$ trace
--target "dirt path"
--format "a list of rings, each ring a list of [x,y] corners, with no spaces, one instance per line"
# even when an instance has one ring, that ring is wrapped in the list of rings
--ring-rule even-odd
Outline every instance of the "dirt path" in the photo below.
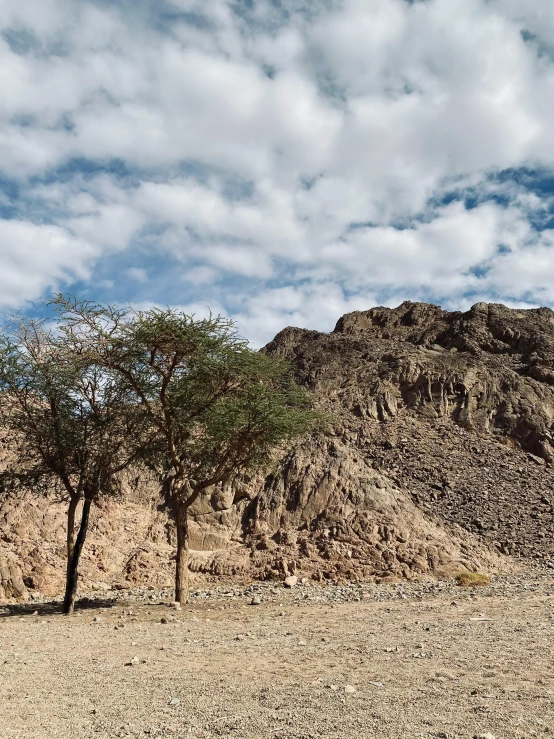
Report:
[[[120,603],[108,608],[85,609],[70,617],[49,613],[45,605],[37,615],[0,617],[0,737],[7,739],[93,738],[255,739],[342,739],[435,737],[464,738],[489,733],[498,739],[525,739],[554,736],[554,585],[544,580],[540,588],[510,596],[460,594],[453,605],[451,592],[422,599],[409,595],[401,600],[303,604],[292,599],[249,606],[247,599],[208,598],[180,612],[163,605]],[[136,656],[139,663],[126,666]]]

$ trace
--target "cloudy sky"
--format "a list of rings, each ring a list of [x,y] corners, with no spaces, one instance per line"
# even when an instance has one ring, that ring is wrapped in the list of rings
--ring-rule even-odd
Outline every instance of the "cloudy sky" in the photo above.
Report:
[[[548,0],[55,0],[0,0],[0,310],[34,310],[33,303],[60,289],[100,301],[179,305],[200,313],[209,307],[235,317],[243,334],[259,346],[287,324],[330,330],[341,313],[380,304],[395,305],[405,299],[432,301],[449,308],[465,308],[481,299],[521,306],[554,305],[554,2]]]

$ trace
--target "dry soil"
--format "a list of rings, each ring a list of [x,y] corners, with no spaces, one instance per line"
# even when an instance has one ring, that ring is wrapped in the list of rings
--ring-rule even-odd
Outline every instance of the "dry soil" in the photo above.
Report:
[[[252,739],[345,739],[356,738],[411,739],[415,737],[470,738],[488,733],[499,739],[554,737],[554,574],[545,573],[501,580],[488,589],[469,591],[450,585],[439,587],[419,585],[300,586],[286,591],[281,585],[243,589],[232,586],[194,594],[190,605],[179,611],[159,601],[159,592],[97,597],[68,618],[58,613],[56,603],[29,604],[0,610],[0,737],[7,739],[93,738]],[[249,605],[254,593],[261,599],[261,605]]]

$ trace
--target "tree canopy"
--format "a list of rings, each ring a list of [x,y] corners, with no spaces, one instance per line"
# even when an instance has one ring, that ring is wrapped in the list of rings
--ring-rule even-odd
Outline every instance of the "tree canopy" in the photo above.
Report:
[[[91,504],[102,496],[119,494],[121,487],[121,473],[137,459],[147,442],[149,425],[146,416],[125,384],[117,374],[107,372],[82,352],[74,351],[57,325],[49,326],[44,322],[16,316],[0,336],[0,419],[16,438],[19,456],[17,465],[3,473],[4,481],[15,478],[26,487],[40,494],[55,491],[68,502],[66,591],[64,604],[66,612],[72,611],[76,592],[79,559],[87,532]],[[81,517],[76,531],[76,514],[81,501]]]
[[[313,410],[310,394],[295,382],[291,366],[283,360],[254,351],[238,335],[233,322],[220,316],[196,317],[171,308],[136,311],[96,305],[59,296],[56,301],[65,343],[71,352],[86,355],[91,363],[119,377],[150,421],[155,436],[144,449],[144,458],[160,472],[170,493],[177,531],[176,600],[185,600],[188,541],[188,510],[198,497],[214,485],[227,482],[245,470],[264,468],[292,442],[313,429],[321,422],[321,415]]]

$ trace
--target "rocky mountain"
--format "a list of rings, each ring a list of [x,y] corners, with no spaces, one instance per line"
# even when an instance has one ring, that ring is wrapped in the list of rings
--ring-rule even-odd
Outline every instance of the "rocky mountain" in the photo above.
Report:
[[[264,350],[291,359],[300,381],[310,387],[333,420],[327,430],[305,441],[270,475],[215,489],[194,510],[192,570],[207,576],[279,578],[294,572],[319,579],[328,578],[447,576],[464,569],[506,570],[516,566],[514,557],[549,562],[554,553],[554,314],[550,309],[518,310],[481,302],[466,312],[448,312],[430,304],[404,303],[396,309],[378,308],[344,315],[330,334],[295,328],[283,329]],[[158,508],[155,483],[131,482],[126,500],[110,502],[95,514],[94,529],[85,553],[84,574],[87,584],[170,583],[174,535],[163,511]],[[62,577],[64,532],[63,508],[52,500],[28,502],[24,495],[0,503],[0,596],[25,595],[25,590],[58,591]]]

